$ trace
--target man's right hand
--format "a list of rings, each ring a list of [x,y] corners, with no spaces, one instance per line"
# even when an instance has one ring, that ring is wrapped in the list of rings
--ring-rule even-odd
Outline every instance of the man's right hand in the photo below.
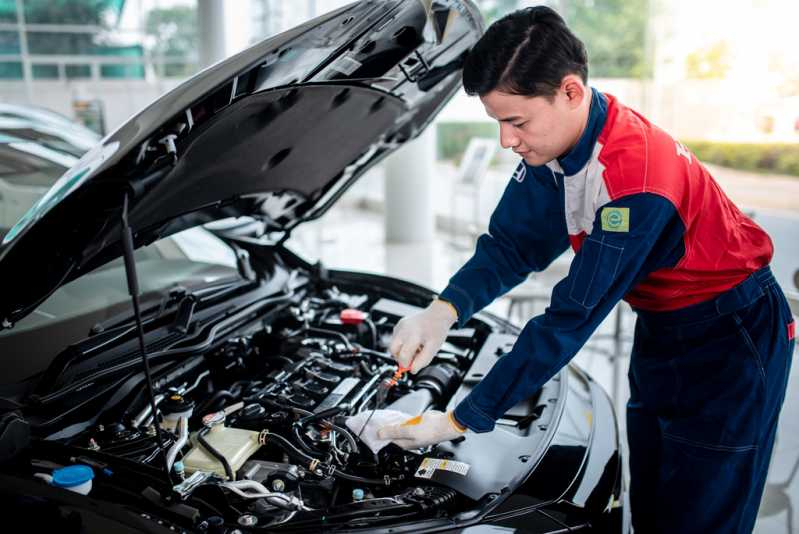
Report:
[[[400,320],[395,327],[389,350],[401,367],[410,367],[412,373],[415,374],[430,363],[446,339],[449,329],[457,319],[457,313],[455,309],[450,303],[440,300],[434,300],[428,307],[421,311]]]

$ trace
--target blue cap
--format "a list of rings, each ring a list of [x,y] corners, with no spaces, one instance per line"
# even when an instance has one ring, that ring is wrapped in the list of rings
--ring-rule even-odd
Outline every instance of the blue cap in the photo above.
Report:
[[[353,499],[357,501],[361,501],[364,497],[364,493],[363,489],[357,488],[352,490],[352,495]]]
[[[185,469],[184,463],[179,460],[174,462],[173,467],[174,471],[178,473],[183,472]]]
[[[78,486],[93,479],[94,475],[93,471],[90,466],[78,464],[54,470],[52,474],[52,485],[57,487],[68,488]]]

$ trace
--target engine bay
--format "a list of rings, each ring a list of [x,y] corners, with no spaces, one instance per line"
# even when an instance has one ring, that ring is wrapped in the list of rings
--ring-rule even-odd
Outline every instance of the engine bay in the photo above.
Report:
[[[347,417],[373,409],[380,382],[393,376],[398,367],[387,349],[395,323],[416,307],[378,294],[345,293],[333,286],[318,291],[298,292],[267,313],[242,322],[209,351],[156,366],[156,418],[142,386],[123,396],[123,386],[116,387],[119,403],[104,406],[91,423],[72,427],[71,435],[63,430],[31,444],[27,476],[52,484],[66,470],[85,465],[92,469],[91,496],[112,500],[133,493],[154,504],[167,498],[178,515],[201,527],[215,523],[256,528],[295,530],[335,524],[356,528],[390,523],[404,517],[435,518],[474,508],[476,501],[457,489],[459,480],[465,479],[470,466],[454,459],[452,449],[442,445],[409,452],[392,443],[374,454],[345,423]],[[415,375],[406,373],[389,392],[385,407],[415,416],[429,409],[446,410],[463,384],[489,332],[469,327],[453,331],[432,363]]]

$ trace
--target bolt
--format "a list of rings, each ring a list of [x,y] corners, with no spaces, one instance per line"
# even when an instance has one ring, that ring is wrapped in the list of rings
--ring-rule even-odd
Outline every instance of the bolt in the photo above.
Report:
[[[244,527],[250,527],[255,526],[258,522],[258,518],[255,516],[250,514],[246,514],[238,517],[238,524]]]

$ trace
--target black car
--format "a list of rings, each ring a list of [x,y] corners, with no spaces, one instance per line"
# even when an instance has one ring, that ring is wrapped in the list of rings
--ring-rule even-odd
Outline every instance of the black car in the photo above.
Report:
[[[5,520],[33,530],[56,528],[65,532],[426,531],[619,531],[622,499],[621,459],[614,411],[604,391],[577,366],[566,367],[531,397],[509,410],[491,433],[473,434],[425,450],[405,451],[392,444],[373,454],[346,425],[346,417],[373,408],[378,384],[397,370],[386,348],[396,321],[434,298],[431,290],[384,276],[335,270],[305,260],[290,250],[292,229],[322,215],[364,171],[420,133],[459,88],[462,60],[483,29],[479,13],[468,0],[364,0],[262,42],[196,75],[152,104],[84,155],[4,234],[0,248],[0,373],[0,497]],[[479,312],[464,329],[453,330],[433,363],[416,375],[405,376],[391,391],[387,406],[414,415],[430,408],[451,410],[513,344],[520,330],[494,315]],[[175,241],[193,228],[206,240],[174,252]]]

